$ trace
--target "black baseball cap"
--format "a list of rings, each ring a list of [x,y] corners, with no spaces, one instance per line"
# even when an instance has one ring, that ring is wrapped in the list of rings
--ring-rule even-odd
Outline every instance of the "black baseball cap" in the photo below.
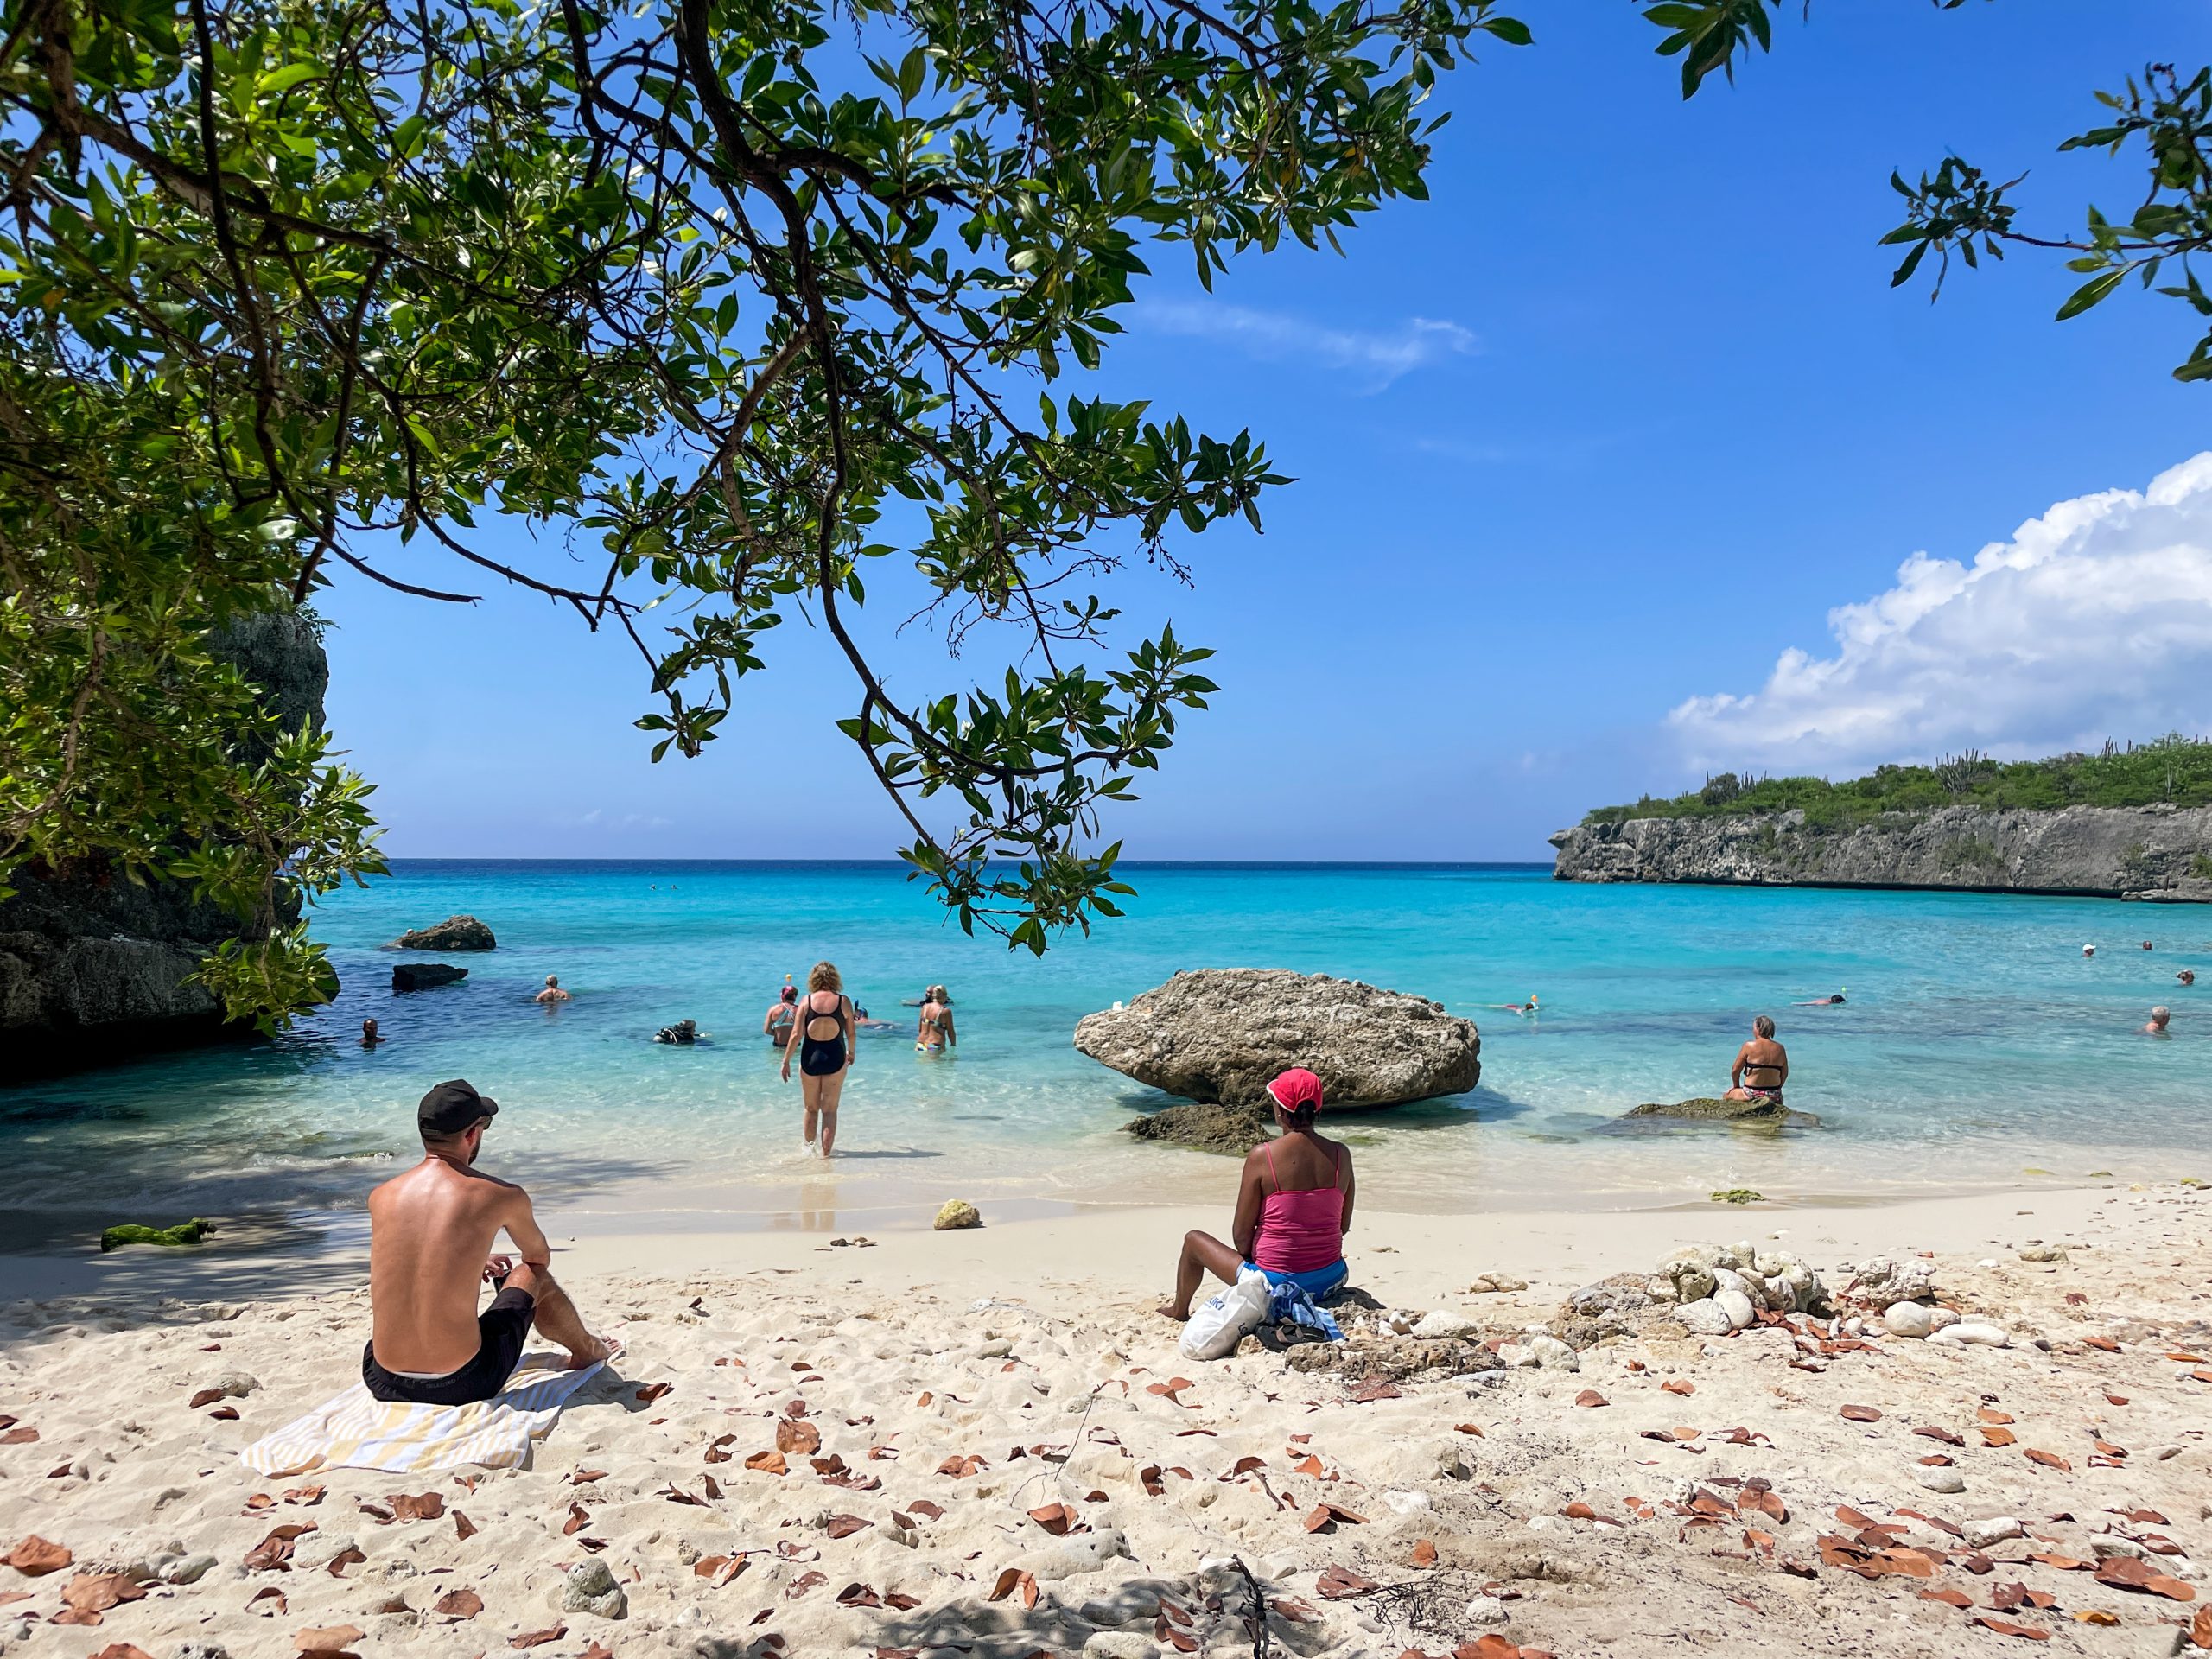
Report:
[[[418,1106],[418,1128],[423,1135],[442,1136],[458,1135],[480,1122],[496,1115],[499,1108],[493,1099],[482,1096],[466,1080],[456,1079],[440,1083],[424,1095]]]

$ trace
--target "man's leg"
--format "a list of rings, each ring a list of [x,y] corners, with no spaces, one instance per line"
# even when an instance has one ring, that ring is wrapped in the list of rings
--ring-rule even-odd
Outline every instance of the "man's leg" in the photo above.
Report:
[[[533,1295],[533,1325],[537,1333],[568,1351],[571,1370],[607,1357],[612,1350],[587,1330],[572,1301],[556,1282],[549,1270],[519,1263],[507,1281],[506,1287],[524,1290]]]

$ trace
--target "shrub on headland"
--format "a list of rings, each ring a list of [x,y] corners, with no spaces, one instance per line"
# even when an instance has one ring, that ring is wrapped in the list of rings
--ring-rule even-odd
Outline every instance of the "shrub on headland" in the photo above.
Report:
[[[2072,805],[2126,807],[2165,803],[2187,806],[2212,804],[2212,741],[2172,734],[2144,744],[2107,742],[2097,754],[2073,753],[2032,761],[1999,762],[1971,750],[1928,766],[1884,765],[1867,775],[1838,783],[1815,777],[1763,778],[1726,772],[1713,775],[1699,789],[1667,799],[1644,796],[1634,804],[1599,808],[1585,816],[1586,826],[1650,817],[1721,817],[1799,810],[1815,827],[1845,827],[1891,812],[1926,811],[1953,805],[2051,810]]]

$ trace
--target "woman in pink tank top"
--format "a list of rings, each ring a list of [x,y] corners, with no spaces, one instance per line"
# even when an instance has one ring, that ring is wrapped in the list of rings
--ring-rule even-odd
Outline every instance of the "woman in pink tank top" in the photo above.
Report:
[[[1159,1310],[1177,1321],[1189,1319],[1192,1299],[1206,1274],[1233,1284],[1243,1266],[1257,1267],[1274,1283],[1294,1282],[1318,1297],[1342,1284],[1347,1274],[1341,1245],[1352,1217],[1355,1183],[1349,1147],[1316,1134],[1313,1124],[1322,1103],[1322,1087],[1316,1075],[1301,1068],[1287,1071],[1266,1086],[1281,1134],[1252,1149],[1244,1161],[1232,1230],[1233,1245],[1198,1230],[1186,1234],[1177,1268],[1175,1295]]]

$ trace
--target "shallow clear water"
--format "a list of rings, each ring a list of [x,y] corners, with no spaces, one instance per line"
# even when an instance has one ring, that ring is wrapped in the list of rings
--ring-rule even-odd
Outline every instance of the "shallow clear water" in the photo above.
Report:
[[[1402,1209],[1703,1202],[1713,1188],[1748,1185],[1772,1196],[1889,1194],[2021,1179],[2212,1173],[2212,1044],[2176,969],[2212,969],[2212,912],[1986,895],[1570,885],[1529,867],[1136,867],[1131,915],[1038,959],[961,935],[894,866],[407,861],[370,889],[334,897],[317,919],[346,987],[339,1001],[276,1043],[215,1049],[0,1091],[0,1210],[37,1231],[92,1217],[347,1211],[410,1145],[412,1103],[433,1081],[463,1075],[504,1103],[486,1155],[575,1226],[652,1225],[899,1225],[956,1193],[1012,1211],[1057,1200],[1225,1198],[1225,1161],[1133,1142],[1119,1127],[1164,1098],[1084,1058],[1068,1041],[1077,1019],[1191,967],[1255,965],[1329,972],[1430,995],[1483,1026],[1484,1085],[1467,1097],[1351,1121],[1366,1203]],[[857,998],[906,1033],[868,1037],[846,1091],[836,1168],[824,1174],[798,1153],[797,1084],[780,1084],[760,1019],[779,986],[821,956],[837,961]],[[1753,1014],[1774,1013],[1793,1058],[1790,1103],[1822,1119],[1819,1129],[1622,1134],[1609,1120],[1636,1103],[1719,1092]],[[383,941],[460,911],[483,917],[500,938],[461,985],[396,997]],[[918,1058],[903,999],[934,979],[951,986],[963,1043],[951,1061]],[[714,1039],[689,1051],[652,1044],[654,1028],[688,1015]],[[576,999],[550,1013],[528,1000],[551,971]],[[2171,1041],[2138,1034],[2150,1005],[2177,1007]],[[1536,1021],[1486,1007],[1535,992],[1545,1008]],[[368,1014],[391,1040],[370,1053],[357,1040]],[[1844,986],[1843,1008],[1789,1007]]]

